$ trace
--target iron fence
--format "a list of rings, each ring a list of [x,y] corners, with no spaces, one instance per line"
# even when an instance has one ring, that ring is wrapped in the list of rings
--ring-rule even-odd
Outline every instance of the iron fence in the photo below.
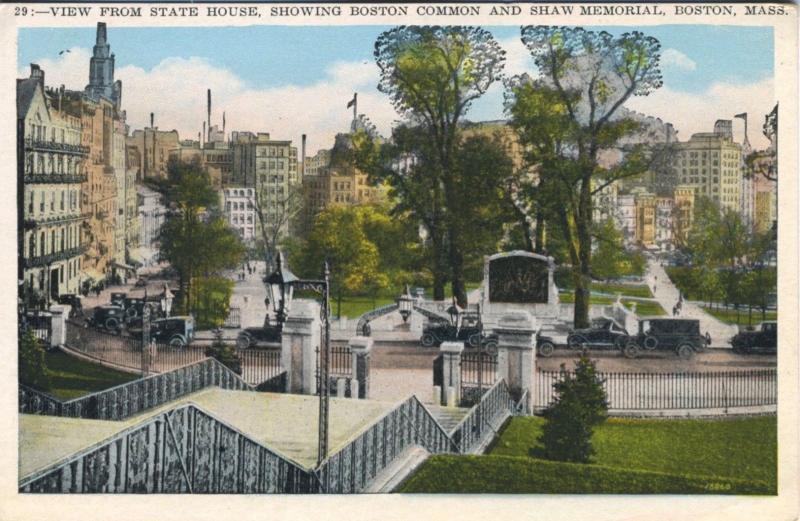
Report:
[[[281,363],[281,353],[279,349],[245,349],[236,351],[241,361],[242,379],[249,384],[257,386],[279,375],[283,370]]]
[[[480,383],[487,387],[491,386],[498,380],[498,358],[496,353],[478,352],[463,352],[461,356],[461,383],[462,387],[477,387]]]
[[[147,351],[143,352],[141,338],[118,335],[98,330],[76,323],[67,321],[66,347],[87,356],[122,367],[143,372],[164,372],[203,360],[206,356],[204,347],[192,345],[177,347],[167,344],[153,343]]]
[[[773,405],[777,403],[777,369],[757,369],[736,371],[671,373],[597,373],[604,383],[610,410],[702,409]],[[553,384],[563,379],[565,374],[575,376],[573,372],[538,370],[536,376],[534,408],[541,410],[554,400]]]
[[[47,346],[49,346],[51,341],[52,325],[52,315],[36,314],[30,314],[24,318],[24,328],[31,331],[36,339],[37,339]]]
[[[241,327],[241,309],[237,307],[231,307],[227,316],[222,326],[224,328],[237,328]]]
[[[352,354],[349,346],[331,346],[330,351],[330,368],[329,375],[332,377],[341,377],[343,378],[352,376]],[[321,366],[320,347],[316,347],[317,365],[317,375],[318,377]]]
[[[495,427],[514,412],[515,404],[505,380],[501,380],[496,383],[481,396],[479,401],[451,432],[450,436],[453,442],[458,448],[458,452],[463,454],[471,452],[479,447],[489,434],[493,434]]]

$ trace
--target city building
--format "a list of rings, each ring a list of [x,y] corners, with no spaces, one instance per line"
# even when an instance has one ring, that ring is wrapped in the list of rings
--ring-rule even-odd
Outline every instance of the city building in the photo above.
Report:
[[[721,209],[729,209],[739,212],[741,203],[742,154],[741,145],[734,142],[725,130],[725,126],[721,124],[719,133],[700,133],[692,135],[689,141],[678,144],[675,166],[678,184],[693,188],[695,197],[705,196],[718,203]]]
[[[623,237],[623,242],[626,246],[630,246],[635,243],[636,231],[636,197],[632,194],[618,194],[617,199],[615,218],[618,228],[621,232]]]
[[[651,248],[655,246],[656,230],[656,195],[646,192],[642,192],[635,195],[635,243],[644,248]]]
[[[690,186],[679,185],[675,189],[673,197],[673,210],[672,227],[673,225],[672,238],[673,242],[676,248],[685,244],[692,225],[695,200],[695,194],[694,189]]]
[[[674,229],[673,219],[674,215],[674,205],[675,201],[673,197],[657,197],[655,199],[655,233],[654,242],[656,247],[663,251],[668,251],[674,249],[673,235]]]
[[[251,243],[256,239],[256,234],[257,217],[254,206],[254,189],[246,187],[227,187],[220,192],[221,196],[222,207],[225,217],[231,228],[235,229],[245,243]]]
[[[141,166],[138,181],[150,179],[166,179],[167,175],[170,152],[180,148],[180,140],[177,130],[162,131],[152,125],[151,117],[151,126],[143,129],[136,129],[127,139],[128,146],[136,147],[140,156],[139,161]]]
[[[81,129],[81,115],[64,102],[65,89],[45,90],[45,72],[37,65],[31,64],[30,77],[17,80],[18,147],[22,156],[20,177],[23,183],[23,229],[19,231],[22,235],[23,299],[28,306],[49,304],[60,295],[79,291],[82,256],[85,246],[81,231],[83,220],[81,212],[82,184],[86,177],[85,164],[90,150],[82,144]]]
[[[143,185],[137,186],[139,205],[139,218],[140,226],[139,247],[136,252],[137,260],[145,266],[150,266],[158,262],[158,247],[160,231],[166,217],[166,208],[161,201],[161,194]]]

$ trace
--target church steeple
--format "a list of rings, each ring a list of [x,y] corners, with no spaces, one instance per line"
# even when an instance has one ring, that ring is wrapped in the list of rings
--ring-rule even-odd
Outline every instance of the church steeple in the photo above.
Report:
[[[119,98],[121,94],[121,85],[115,88],[114,73],[114,65],[115,57],[110,51],[110,46],[107,41],[107,35],[106,24],[98,21],[96,35],[96,42],[93,48],[93,55],[90,61],[90,74],[89,83],[85,90],[88,96],[94,99],[97,99],[102,96],[113,101],[118,105],[120,101]]]

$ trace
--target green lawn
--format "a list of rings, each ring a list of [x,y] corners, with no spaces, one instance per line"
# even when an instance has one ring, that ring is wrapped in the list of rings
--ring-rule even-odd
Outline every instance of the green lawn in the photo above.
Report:
[[[356,319],[365,313],[379,307],[389,304],[394,303],[404,289],[400,289],[394,294],[391,293],[378,296],[374,298],[370,296],[351,296],[343,297],[341,303],[341,312],[337,314],[338,308],[338,303],[336,298],[332,295],[330,303],[333,315],[345,316],[352,319]],[[471,291],[480,287],[481,282],[467,282],[466,285],[467,292]],[[445,291],[445,299],[449,299],[453,296],[449,284]],[[426,288],[426,296],[432,299],[431,288]]]
[[[96,364],[83,361],[59,351],[46,353],[46,362],[49,372],[49,387],[46,392],[62,400],[67,400],[112,387],[138,378],[137,375],[118,371]]]
[[[641,316],[658,316],[666,314],[665,310],[655,301],[640,301],[627,299],[623,297],[621,302],[630,310],[634,301],[636,304],[636,313]],[[616,299],[612,297],[601,296],[597,295],[592,295],[589,302],[593,305],[611,305]],[[574,293],[568,292],[560,292],[559,299],[561,303],[574,303]]]
[[[730,324],[737,324],[737,314],[736,310],[724,308],[717,309],[704,306],[703,308],[707,313],[724,322]],[[752,324],[755,325],[765,320],[768,321],[773,321],[777,320],[777,312],[773,311],[768,311],[763,319],[760,310],[754,309],[752,313]],[[746,308],[739,311],[738,324],[744,325],[748,325],[748,312]]]
[[[548,461],[528,456],[538,445],[536,441],[544,420],[536,417],[519,417],[511,420],[486,456],[437,456],[428,461],[401,489],[406,492],[581,493],[704,493],[775,494],[777,484],[777,426],[775,417],[714,420],[610,419],[595,430],[593,444],[596,451],[592,465],[579,465]]]

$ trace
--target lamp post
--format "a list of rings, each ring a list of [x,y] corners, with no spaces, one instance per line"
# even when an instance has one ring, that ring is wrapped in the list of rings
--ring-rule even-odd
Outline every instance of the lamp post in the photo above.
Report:
[[[330,272],[327,260],[324,264],[323,275],[322,279],[301,279],[296,276],[284,265],[283,254],[279,251],[277,257],[275,271],[264,280],[267,288],[268,296],[266,300],[267,306],[271,304],[276,316],[276,328],[279,335],[288,315],[293,297],[294,290],[303,291],[314,291],[322,296],[321,309],[321,319],[323,323],[323,329],[322,348],[320,352],[319,406],[318,425],[318,465],[327,457],[329,441],[329,407],[330,391],[328,383],[330,371],[330,322],[329,318],[330,310],[329,300],[330,286]]]
[[[406,284],[405,293],[400,296],[397,300],[397,304],[404,323],[407,323],[408,319],[410,316],[413,308],[414,298],[410,295],[410,291],[408,286]]]

